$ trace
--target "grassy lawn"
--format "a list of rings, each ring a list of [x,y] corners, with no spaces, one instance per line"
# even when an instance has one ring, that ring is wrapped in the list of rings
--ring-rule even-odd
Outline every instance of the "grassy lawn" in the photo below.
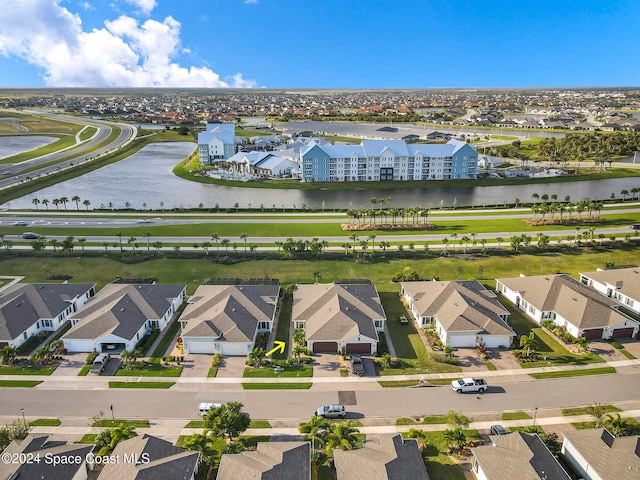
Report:
[[[209,378],[215,378],[218,372],[218,367],[210,367],[208,371],[207,376]]]
[[[245,367],[243,375],[244,378],[280,378],[313,377],[313,368],[309,365],[293,365],[291,366],[284,366],[284,371],[280,372],[275,372],[273,368],[261,368]]]
[[[79,370],[78,376],[87,376],[91,368],[91,365],[84,365],[80,371]]]
[[[42,383],[42,381],[32,380],[34,381],[28,380],[0,380],[0,387],[21,387],[28,388],[33,387]]]
[[[161,341],[159,342],[151,356],[154,363],[158,363],[165,354],[170,346],[172,341],[178,332],[180,327],[180,324],[176,318],[172,322],[166,329],[163,336]]]
[[[192,420],[185,425],[184,428],[197,428],[199,429],[204,428],[205,425],[203,420]]]
[[[446,415],[439,415],[435,416],[426,416],[421,423],[426,424],[446,424],[448,421],[448,416]]]
[[[504,412],[502,415],[502,420],[508,421],[509,420],[522,420],[531,419],[532,417],[528,414],[524,412]]]
[[[394,285],[394,291],[380,291],[381,302],[388,319],[387,326],[397,356],[401,363],[401,367],[384,369],[379,373],[383,376],[388,375],[425,373],[444,373],[461,371],[460,367],[434,361],[432,353],[427,351],[416,329],[415,325],[411,320],[408,324],[402,325],[397,321],[401,315],[409,316],[398,295],[399,285]]]
[[[137,382],[122,382],[111,381],[109,384],[109,388],[135,388],[158,389],[168,389],[172,387],[175,383],[175,382]]]
[[[457,380],[459,378],[438,378],[436,379],[430,379],[426,381],[431,385],[440,386],[450,386],[450,385],[453,380]]]
[[[150,424],[149,420],[143,419],[137,419],[133,420],[127,419],[122,419],[110,420],[104,419],[99,421],[94,422],[91,426],[94,427],[102,427],[113,428],[117,427],[121,424],[123,424],[137,428],[149,428]]]
[[[251,420],[250,423],[249,428],[272,428],[271,424],[266,420]]]
[[[609,341],[610,344],[617,350],[627,358],[630,359],[635,359],[636,357],[627,350],[625,349],[624,345],[623,345],[616,341]]]
[[[281,306],[277,323],[275,340],[285,342],[285,351],[283,352],[277,351],[272,354],[272,359],[287,359],[290,341],[289,334],[290,336],[291,316],[293,297],[291,293],[285,292],[282,297]]]
[[[535,362],[519,362],[523,368],[531,368],[548,366],[567,365],[584,365],[605,362],[602,358],[595,354],[590,352],[578,354],[574,354],[565,348],[542,328],[540,325],[526,317],[523,313],[501,295],[497,296],[501,302],[510,312],[509,323],[519,337],[533,331],[538,344],[536,351],[541,359]],[[543,360],[545,356],[548,360]]]
[[[616,373],[615,368],[611,367],[601,367],[603,368],[598,368],[578,370],[574,370],[554,372],[545,372],[539,373],[529,374],[532,378],[539,379],[557,378],[561,378],[577,376],[597,375],[604,374],[609,374]]]
[[[53,426],[53,427],[61,425],[61,421],[59,419],[55,418],[43,418],[41,419],[37,419],[30,422],[29,421],[29,425],[34,427],[39,426]]]
[[[46,367],[32,364],[27,367],[22,367],[18,365],[12,366],[8,366],[4,365],[0,366],[0,375],[42,375],[44,376],[51,375],[57,367],[57,365]]]
[[[263,389],[268,390],[275,390],[298,389],[308,389],[312,387],[312,383],[242,383],[243,389],[248,390],[259,390]]]
[[[181,366],[163,366],[159,364],[150,362],[148,363],[138,362],[137,368],[129,368],[125,369],[121,368],[115,373],[115,376],[158,377],[178,377],[181,375],[183,367]]]
[[[378,381],[378,385],[379,384],[383,387],[387,388],[404,387],[412,387],[417,385],[418,384],[418,380],[399,380],[397,381]]]
[[[588,406],[584,406],[586,407],[582,407],[566,408],[562,409],[562,414],[565,416],[589,415],[588,411],[587,413]],[[598,405],[606,412],[604,413],[618,412],[623,411],[617,407],[613,405]]]
[[[85,434],[78,442],[78,443],[85,444],[94,444],[97,436],[97,434]]]

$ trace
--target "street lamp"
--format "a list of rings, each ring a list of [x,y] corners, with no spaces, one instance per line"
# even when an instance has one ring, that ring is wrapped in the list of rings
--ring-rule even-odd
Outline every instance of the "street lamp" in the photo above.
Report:
[[[26,427],[26,421],[24,413],[24,408],[22,408],[20,409],[23,420],[23,423]]]
[[[535,407],[534,410],[534,415],[533,424],[534,428],[536,426],[536,422],[537,416],[538,407]]]

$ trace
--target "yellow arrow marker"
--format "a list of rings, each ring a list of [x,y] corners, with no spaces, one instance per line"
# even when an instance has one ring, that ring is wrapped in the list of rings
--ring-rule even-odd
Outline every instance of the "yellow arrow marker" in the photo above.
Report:
[[[271,355],[278,350],[280,350],[280,353],[284,353],[285,346],[285,342],[279,341],[274,341],[274,343],[275,347],[273,349],[266,353],[266,357]]]

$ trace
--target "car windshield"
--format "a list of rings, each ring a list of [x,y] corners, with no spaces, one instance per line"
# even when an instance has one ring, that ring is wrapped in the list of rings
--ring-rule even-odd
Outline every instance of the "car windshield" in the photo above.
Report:
[[[461,386],[465,385],[465,384],[464,380],[461,379],[456,382]]]

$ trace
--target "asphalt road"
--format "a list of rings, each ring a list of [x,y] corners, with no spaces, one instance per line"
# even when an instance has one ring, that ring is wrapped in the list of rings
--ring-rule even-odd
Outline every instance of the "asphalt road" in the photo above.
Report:
[[[197,404],[201,402],[216,402],[239,401],[245,405],[245,409],[253,418],[270,419],[308,419],[319,405],[339,402],[338,392],[318,389],[304,390],[220,390],[213,383],[206,386],[199,385],[191,391],[183,384],[180,389],[162,390],[84,390],[80,382],[57,389],[47,382],[43,386],[29,389],[15,388],[3,389],[0,415],[9,416],[19,414],[21,407],[29,417],[91,417],[101,410],[108,414],[112,404],[116,416],[122,418],[173,419],[190,419],[196,417]],[[556,408],[576,406],[595,401],[605,404],[637,400],[640,396],[640,373],[590,376],[523,382],[495,381],[486,394],[456,394],[448,387],[402,388],[355,390],[356,405],[346,405],[349,418],[375,417],[390,418],[396,417],[445,414],[451,409],[469,414],[540,408]],[[348,383],[340,387],[349,392]]]

